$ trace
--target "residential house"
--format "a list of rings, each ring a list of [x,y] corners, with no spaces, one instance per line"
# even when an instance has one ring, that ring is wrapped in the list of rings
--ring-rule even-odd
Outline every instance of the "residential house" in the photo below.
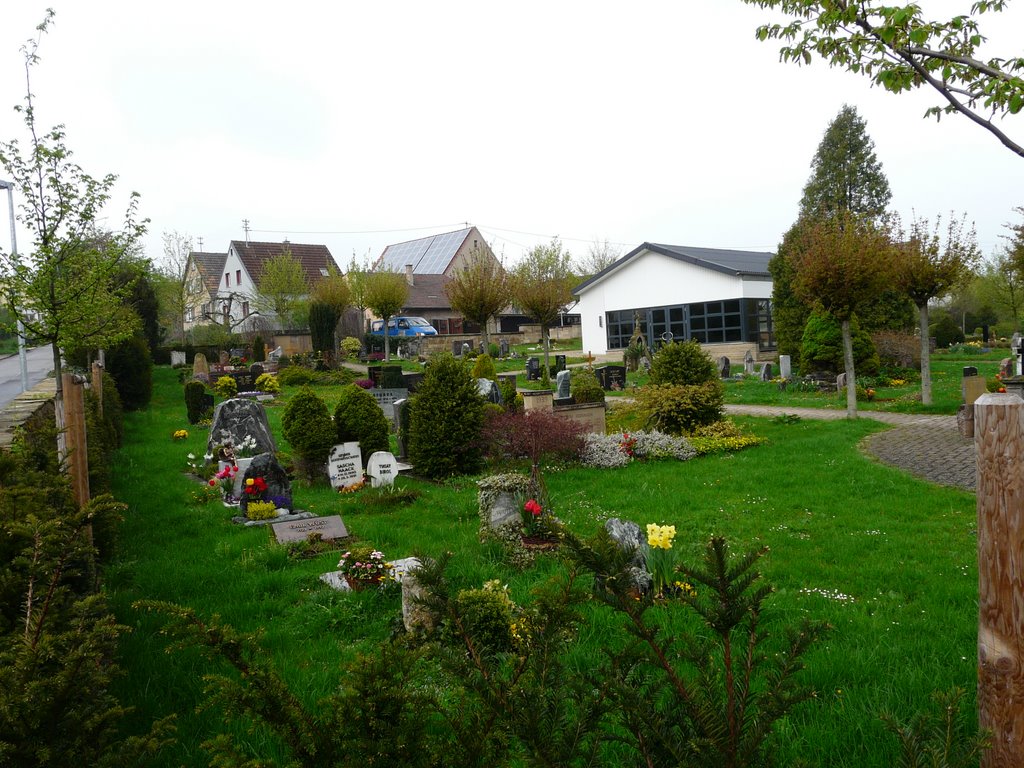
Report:
[[[256,328],[280,328],[281,320],[265,310],[256,312],[257,287],[265,264],[273,258],[287,253],[301,265],[305,274],[307,285],[311,287],[330,274],[340,274],[341,271],[327,247],[323,245],[307,244],[236,241],[232,240],[226,254],[191,253],[186,274],[186,284],[201,285],[203,289],[186,311],[186,329],[201,323],[224,323],[228,318],[233,329],[250,330]]]
[[[767,268],[773,253],[663,245],[645,242],[575,288],[572,293],[579,299],[574,311],[581,315],[583,348],[595,354],[602,354],[627,347],[638,322],[648,345],[655,347],[661,340],[698,340],[712,355],[742,359],[748,350],[755,356],[775,349],[771,315],[772,280]]]
[[[442,334],[472,333],[478,331],[452,308],[444,287],[458,270],[468,264],[477,252],[482,252],[497,262],[492,250],[477,228],[471,226],[460,230],[427,237],[388,246],[374,265],[374,269],[381,269],[405,275],[409,288],[407,302],[401,314],[425,317]]]

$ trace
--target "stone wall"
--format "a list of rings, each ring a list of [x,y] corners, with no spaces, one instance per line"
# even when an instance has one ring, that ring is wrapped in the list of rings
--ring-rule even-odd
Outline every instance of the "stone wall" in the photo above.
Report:
[[[570,419],[585,426],[589,432],[604,435],[606,431],[606,404],[602,403],[587,403],[553,407],[553,413],[559,416]]]
[[[47,378],[27,392],[21,393],[0,409],[0,449],[10,449],[18,430],[22,426],[31,431],[34,424],[52,424],[54,419],[54,397],[56,382],[55,378]]]

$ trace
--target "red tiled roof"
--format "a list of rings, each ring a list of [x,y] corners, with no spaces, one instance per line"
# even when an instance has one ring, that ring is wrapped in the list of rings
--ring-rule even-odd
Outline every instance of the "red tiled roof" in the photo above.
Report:
[[[443,287],[452,279],[447,276],[439,274],[420,274],[414,276],[414,285],[409,286],[407,299],[404,305],[408,308],[414,308],[418,310],[439,309],[451,309],[450,301]]]
[[[194,251],[189,253],[202,278],[207,291],[211,296],[215,295],[219,290],[221,275],[228,253],[200,252]]]
[[[341,274],[341,271],[327,247],[323,245],[288,243],[231,241],[231,245],[238,254],[252,280],[258,284],[264,263],[268,260],[289,251],[293,258],[299,261],[305,272],[308,285],[313,286],[324,277],[322,270]]]

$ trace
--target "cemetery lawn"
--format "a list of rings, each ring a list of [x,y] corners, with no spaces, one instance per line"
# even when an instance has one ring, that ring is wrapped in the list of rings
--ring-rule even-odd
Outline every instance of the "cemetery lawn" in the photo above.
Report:
[[[885,710],[904,720],[927,707],[931,692],[958,686],[969,691],[966,719],[972,722],[976,679],[977,580],[974,495],[930,485],[864,457],[856,447],[861,438],[883,427],[868,421],[778,423],[750,418],[740,423],[768,441],[760,447],[685,462],[634,463],[624,469],[548,469],[545,475],[556,514],[575,532],[587,536],[610,517],[674,525],[686,560],[694,564],[710,534],[723,534],[737,552],[768,545],[762,571],[777,593],[770,599],[767,626],[776,633],[806,617],[829,622],[834,628],[805,658],[805,678],[818,695],[777,725],[776,763],[789,766],[799,757],[814,767],[887,768],[895,763],[898,746],[878,717]],[[203,454],[207,430],[186,424],[183,392],[171,368],[154,369],[154,397],[148,410],[126,415],[125,443],[117,459],[114,494],[128,505],[117,556],[105,573],[106,588],[119,620],[127,626],[119,694],[137,710],[128,723],[137,730],[156,717],[177,714],[178,743],[162,752],[161,765],[207,765],[200,743],[227,728],[271,758],[281,759],[268,735],[247,723],[225,724],[221,711],[195,711],[202,701],[203,675],[226,672],[226,667],[194,651],[168,651],[160,617],[132,608],[137,599],[162,600],[193,608],[203,619],[215,615],[242,632],[261,632],[261,643],[297,695],[311,706],[343,683],[340,667],[360,653],[373,653],[400,624],[400,592],[337,593],[321,583],[318,575],[336,568],[338,552],[292,560],[266,528],[239,528],[219,501],[196,505],[188,499],[201,486],[187,475],[186,453]],[[507,584],[516,602],[529,602],[531,588],[563,568],[557,557],[543,557],[534,568],[520,573],[503,564],[498,544],[479,544],[475,477],[436,484],[400,477],[398,486],[423,492],[413,504],[390,511],[367,511],[358,494],[340,495],[325,487],[294,487],[296,505],[322,515],[341,514],[351,535],[380,548],[390,558],[453,552],[448,575],[456,588],[476,588],[492,578]],[[592,604],[572,654],[580,666],[591,666],[608,644],[622,640],[621,620]],[[670,604],[659,608],[670,628],[689,624],[683,612]],[[267,410],[271,426],[282,449],[279,403]],[[172,442],[171,433],[186,427],[190,436],[186,442]],[[333,411],[333,387],[317,388]]]

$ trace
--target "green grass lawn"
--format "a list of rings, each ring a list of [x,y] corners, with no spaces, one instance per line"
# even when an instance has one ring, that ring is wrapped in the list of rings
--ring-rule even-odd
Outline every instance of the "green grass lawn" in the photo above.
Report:
[[[618,470],[575,468],[545,473],[555,511],[572,530],[587,536],[610,517],[676,525],[678,545],[694,563],[710,534],[725,534],[735,551],[768,545],[763,571],[778,591],[770,602],[771,624],[776,627],[808,617],[829,622],[835,629],[806,656],[806,679],[816,687],[818,697],[778,724],[777,763],[788,766],[799,756],[813,766],[891,766],[897,746],[877,717],[887,709],[905,718],[924,707],[931,692],[957,685],[974,693],[977,593],[974,495],[927,484],[863,456],[857,442],[881,426],[863,421],[777,423],[754,419],[741,422],[768,441],[761,447],[679,463],[634,464]],[[179,742],[162,756],[165,766],[206,765],[200,742],[226,727],[219,712],[196,713],[206,672],[222,668],[194,651],[167,653],[159,619],[131,608],[136,599],[165,600],[194,608],[202,617],[217,614],[241,631],[261,631],[264,645],[300,697],[312,703],[340,685],[340,664],[379,647],[390,636],[401,608],[398,593],[337,594],[319,582],[319,574],[336,568],[337,552],[306,560],[290,560],[265,528],[236,527],[219,501],[195,506],[187,499],[200,486],[186,475],[186,453],[203,454],[206,430],[187,426],[182,391],[171,369],[157,368],[152,407],[127,417],[125,444],[118,457],[115,494],[130,506],[120,537],[120,555],[107,572],[107,587],[119,619],[133,630],[124,642],[126,673],[119,687],[139,723],[177,712]],[[528,601],[531,588],[563,566],[555,556],[520,574],[503,564],[497,544],[479,544],[476,489],[472,478],[437,484],[400,478],[399,485],[421,489],[422,495],[414,504],[389,513],[366,511],[358,494],[340,496],[323,487],[295,487],[296,504],[319,514],[341,514],[351,534],[382,549],[388,557],[453,552],[449,575],[456,587],[476,587],[493,578],[508,584],[515,600]],[[588,605],[594,616],[581,630],[575,653],[581,661],[598,656],[619,621]],[[256,745],[265,742],[262,732],[236,723],[234,730]],[[280,436],[280,404],[268,410],[275,436]],[[185,427],[191,434],[185,443],[171,442],[172,431]],[[678,621],[676,612],[665,610],[668,626]],[[331,388],[319,388],[332,410]]]

